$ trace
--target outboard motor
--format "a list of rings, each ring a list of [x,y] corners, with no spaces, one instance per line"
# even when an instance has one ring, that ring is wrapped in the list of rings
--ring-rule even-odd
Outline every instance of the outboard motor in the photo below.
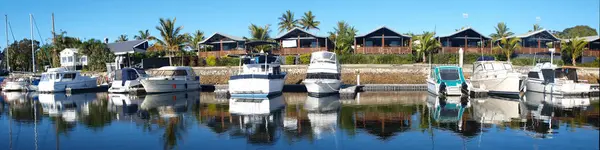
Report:
[[[446,89],[447,87],[445,83],[446,82],[441,82],[441,84],[440,84],[438,93],[439,95],[443,95],[443,96],[447,95],[447,89]]]
[[[461,91],[462,95],[467,95],[468,96],[469,95],[469,91],[468,86],[466,83],[467,82],[463,82],[461,86]]]

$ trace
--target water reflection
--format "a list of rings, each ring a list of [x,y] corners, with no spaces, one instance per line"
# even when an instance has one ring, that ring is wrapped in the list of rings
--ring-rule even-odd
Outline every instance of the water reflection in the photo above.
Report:
[[[0,112],[2,133],[9,136],[0,136],[2,149],[37,149],[31,143],[39,147],[74,148],[72,147],[92,148],[78,143],[92,142],[91,138],[78,138],[84,135],[91,137],[109,135],[93,141],[102,143],[99,148],[120,148],[113,143],[101,141],[140,139],[130,144],[136,147],[174,149],[203,148],[217,146],[222,146],[227,149],[245,146],[250,149],[270,148],[281,149],[303,145],[313,145],[318,148],[343,149],[373,145],[388,148],[387,145],[399,141],[418,144],[418,147],[405,146],[411,148],[434,148],[440,145],[450,145],[454,148],[465,147],[485,148],[485,144],[500,143],[487,137],[526,141],[530,139],[544,139],[556,137],[568,138],[582,134],[591,132],[592,142],[599,132],[599,115],[600,107],[597,99],[574,97],[554,97],[537,93],[526,93],[523,99],[502,99],[496,98],[474,99],[455,97],[444,98],[421,92],[383,92],[361,93],[356,99],[340,99],[339,95],[318,98],[308,96],[303,93],[285,93],[280,96],[265,98],[244,98],[216,99],[213,93],[186,92],[144,95],[113,94],[101,93],[61,94],[13,93],[2,93]],[[589,142],[571,141],[571,145],[585,145],[578,148],[590,148]],[[515,143],[518,148],[529,148],[529,142]],[[30,133],[37,136],[23,136]],[[208,142],[204,139],[215,141],[220,142]],[[161,142],[147,141],[149,139]],[[37,141],[44,138],[44,142]],[[316,142],[322,140],[330,142]],[[372,141],[381,141],[385,144]]]

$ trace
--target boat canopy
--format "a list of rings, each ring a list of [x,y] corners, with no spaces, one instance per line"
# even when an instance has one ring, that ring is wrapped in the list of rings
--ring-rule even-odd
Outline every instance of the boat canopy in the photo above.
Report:
[[[442,83],[443,82],[448,86],[457,86],[465,82],[464,76],[463,73],[462,68],[455,66],[443,66],[439,67],[436,67],[434,70],[435,77],[438,83]]]
[[[315,52],[311,54],[311,63],[320,62],[336,63],[337,57],[335,53],[324,51],[320,51],[322,52]]]

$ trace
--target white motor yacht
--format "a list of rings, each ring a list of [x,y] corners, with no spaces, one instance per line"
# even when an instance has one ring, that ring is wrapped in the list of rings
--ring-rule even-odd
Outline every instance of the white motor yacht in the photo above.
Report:
[[[333,93],[338,93],[341,85],[341,66],[339,62],[335,53],[326,51],[319,51],[311,54],[311,58],[310,63],[308,67],[306,77],[303,82],[310,96],[329,95]]]
[[[136,92],[140,90],[144,90],[143,86],[142,85],[141,80],[147,77],[149,77],[148,76],[144,70],[135,68],[122,68],[124,69],[116,70],[114,76],[114,77],[112,81],[111,86],[108,90],[108,92],[113,93],[125,93]]]
[[[153,72],[151,77],[143,78],[141,81],[141,83],[147,93],[159,93],[172,92],[193,90],[197,90],[201,88],[200,83],[200,77],[196,75],[192,68],[187,66],[165,66],[167,67],[162,67],[158,69]]]
[[[3,88],[2,87],[2,91],[37,91],[39,82],[40,82],[40,79],[41,78],[32,76],[33,77],[23,78],[19,78],[5,81],[5,84]]]
[[[475,87],[480,89],[487,90],[490,95],[496,95],[515,98],[518,98],[519,94],[519,86],[520,82],[521,74],[513,70],[512,64],[510,62],[496,61],[492,58],[486,57],[481,57],[473,64],[473,72],[470,79],[471,84]]]
[[[48,71],[42,74],[41,80],[38,86],[38,92],[64,92],[68,87],[72,90],[81,90],[97,88],[97,79],[94,77],[82,76],[79,71],[71,71],[64,68],[49,68]]]
[[[286,73],[281,71],[280,64],[281,66],[281,61],[279,57],[275,55],[271,55],[267,53],[258,53],[249,55],[241,56],[242,66],[240,66],[240,70],[237,74],[230,76],[229,83],[229,93],[234,97],[265,97],[282,93],[283,88],[286,78]]]
[[[567,67],[559,68],[555,65],[548,62],[543,63],[537,63],[529,72],[522,91],[529,92],[538,92],[546,94],[565,95],[569,96],[576,95],[587,96],[591,89],[591,85],[582,81],[578,80],[576,68],[572,67]]]

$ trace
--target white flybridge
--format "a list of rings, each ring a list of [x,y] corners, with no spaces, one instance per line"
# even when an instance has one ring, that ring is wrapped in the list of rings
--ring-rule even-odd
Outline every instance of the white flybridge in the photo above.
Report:
[[[253,53],[240,56],[240,69],[237,74],[231,75],[228,83],[229,93],[234,97],[263,97],[281,94],[286,80],[286,73],[281,71],[281,61],[279,56],[262,52],[264,53]],[[270,45],[275,43],[260,41],[246,43],[246,47],[249,48],[264,45]]]
[[[341,66],[335,53],[326,51],[319,51],[311,54],[311,59],[308,68],[306,77],[303,82],[307,89],[309,95],[314,96],[328,95],[338,93],[341,85]]]
[[[481,57],[473,64],[473,73],[470,80],[472,85],[477,88],[487,90],[489,91],[489,94],[494,94],[502,96],[513,97],[518,98],[519,94],[519,83],[521,76],[521,74],[513,70],[512,64],[509,62],[499,61],[495,61],[493,57]]]
[[[50,68],[47,72],[43,73],[41,77],[41,81],[39,82],[38,89],[39,92],[64,92],[68,87],[72,90],[81,90],[97,88],[97,81],[96,77],[82,76],[79,71],[71,71],[64,68]]]
[[[142,85],[141,80],[148,77],[148,76],[144,70],[135,68],[125,68],[117,70],[116,69],[113,79],[113,83],[112,81],[111,86],[108,90],[108,92],[113,93],[126,93],[133,92],[144,89]]]
[[[550,94],[566,96],[571,95],[588,95],[588,93],[592,91],[591,89],[591,85],[587,83],[584,83],[585,81],[578,80],[577,72],[575,67],[565,67],[559,68],[555,65],[548,62],[543,63],[538,63],[529,71],[525,85],[523,88],[523,91],[530,92],[538,92],[546,94]]]
[[[152,77],[149,77],[141,79],[141,83],[145,89],[146,93],[159,93],[172,92],[193,90],[197,90],[201,88],[200,83],[200,77],[195,74],[191,67],[185,66],[166,66],[160,68],[156,70],[152,73]]]

